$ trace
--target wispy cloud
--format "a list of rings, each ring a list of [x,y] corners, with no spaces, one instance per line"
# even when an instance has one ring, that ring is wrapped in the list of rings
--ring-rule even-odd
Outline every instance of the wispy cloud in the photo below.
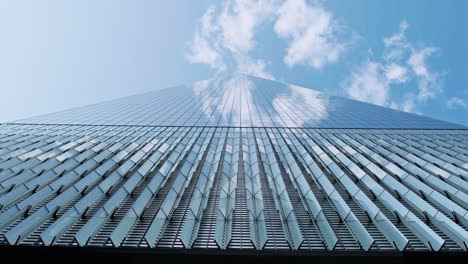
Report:
[[[239,55],[236,60],[237,62],[237,70],[244,73],[252,74],[252,75],[264,78],[273,80],[275,79],[273,75],[269,73],[266,69],[266,62],[260,59],[253,59],[248,56],[245,56]]]
[[[272,74],[266,69],[269,62],[252,56],[252,51],[259,46],[255,37],[262,25],[266,25],[281,39],[286,40],[288,48],[285,52],[284,61],[288,66],[299,65],[307,65],[319,70],[325,65],[337,61],[346,48],[349,42],[339,39],[338,34],[340,26],[333,14],[317,3],[309,3],[304,0],[289,0],[285,1],[271,0],[260,0],[254,1],[240,0],[224,1],[219,8],[210,7],[200,19],[197,25],[193,38],[189,43],[189,51],[186,57],[189,62],[206,64],[217,71],[224,71],[232,64],[237,71],[249,73],[262,77],[273,79]]]
[[[407,39],[406,34],[410,24],[403,20],[397,33],[389,37],[383,39],[384,49],[382,56],[378,59],[368,59],[359,65],[342,84],[346,93],[351,97],[355,99],[380,105],[411,112],[416,111],[418,104],[434,98],[442,91],[441,82],[442,73],[430,71],[426,60],[439,49],[429,46],[416,46]],[[404,93],[396,94],[392,93],[394,86],[400,84],[407,84],[408,88],[413,83],[417,85],[417,90],[409,88]]]
[[[406,32],[409,26],[406,20],[400,21],[399,32],[389,37],[383,39],[383,41],[386,49],[383,56],[385,60],[391,61],[394,60],[401,60],[406,54],[410,48],[410,46],[406,37]]]
[[[387,79],[391,82],[401,83],[405,83],[408,79],[408,72],[407,68],[403,66],[396,63],[391,63],[387,65],[386,64],[384,70],[386,79]]]
[[[262,24],[265,20],[271,16],[275,9],[276,1],[270,1],[266,0],[262,1],[237,0],[232,2],[226,2],[222,9],[222,11],[218,18],[218,22],[223,41],[224,47],[237,54],[244,54],[249,52],[254,47],[255,43],[254,36],[257,30],[258,26]]]
[[[459,108],[463,108],[468,109],[468,104],[462,98],[456,97],[451,97],[447,102],[447,106],[452,109]]]
[[[409,56],[408,62],[418,79],[418,89],[419,87],[418,99],[422,101],[433,98],[441,92],[442,88],[440,84],[440,79],[441,73],[435,73],[429,71],[426,63],[427,58],[432,54],[438,50],[432,47],[426,47],[419,50],[412,48],[410,58]]]
[[[223,2],[219,7],[210,7],[198,21],[193,37],[189,43],[188,62],[205,64],[218,72],[234,70],[270,79],[275,79],[268,67],[272,62],[253,56],[255,48],[262,48],[263,43],[256,41],[257,33],[262,29],[270,29],[279,39],[286,42],[286,48],[283,58],[284,63],[288,66],[304,65],[316,69],[321,69],[327,65],[338,61],[353,42],[354,38],[350,32],[344,33],[346,27],[318,1],[292,0],[281,1],[273,0],[235,0]],[[380,57],[370,56],[354,68],[348,77],[340,83],[346,94],[355,99],[406,111],[417,112],[418,105],[436,97],[442,91],[441,80],[444,74],[430,70],[427,61],[438,51],[437,47],[416,45],[408,40],[407,35],[409,24],[403,19],[396,33],[383,39],[383,51]]]
[[[336,62],[341,54],[345,49],[347,45],[345,41],[339,40],[338,34],[339,30],[339,26],[338,21],[334,18],[332,13],[326,10],[318,4],[310,5],[305,0],[288,0],[278,10],[278,18],[274,26],[275,31],[279,36],[290,40],[284,62],[290,66],[298,64],[304,64],[320,70],[326,64]]]
[[[198,22],[197,27],[192,40],[189,44],[189,52],[186,56],[189,62],[206,64],[219,72],[227,69],[228,59],[234,62],[237,71],[253,74],[261,77],[273,79],[273,77],[266,69],[267,63],[260,59],[255,59],[251,57],[250,52],[256,46],[255,35],[260,25],[270,18],[275,9],[276,1],[257,1],[238,0],[223,2],[221,8],[210,7]]]
[[[214,20],[215,20],[214,13],[215,9],[211,7],[204,14],[199,20],[198,25],[194,34],[193,38],[189,44],[189,51],[186,55],[187,60],[192,63],[200,63],[209,65],[212,68],[218,71],[222,71],[226,69],[226,65],[224,63],[221,55],[219,52],[219,44],[216,37],[216,32],[218,31],[218,27]]]
[[[381,64],[368,60],[358,67],[346,81],[342,84],[345,88],[346,93],[355,99],[379,105],[386,105],[389,97],[389,85],[390,83],[386,76]]]

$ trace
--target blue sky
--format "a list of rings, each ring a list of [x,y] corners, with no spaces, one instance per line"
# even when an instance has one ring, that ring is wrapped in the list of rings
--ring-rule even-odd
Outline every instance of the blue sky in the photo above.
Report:
[[[6,1],[0,1],[0,85],[2,100],[0,107],[0,123],[129,95],[209,78],[218,73],[240,71],[389,107],[468,125],[468,75],[466,71],[468,36],[464,30],[468,25],[468,19],[464,12],[468,7],[468,1],[446,0],[378,1],[374,0],[284,1],[110,1]]]

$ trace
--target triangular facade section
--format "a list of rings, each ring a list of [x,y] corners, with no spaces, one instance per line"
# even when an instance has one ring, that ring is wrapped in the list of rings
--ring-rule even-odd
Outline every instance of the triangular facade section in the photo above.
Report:
[[[418,115],[395,110],[336,96],[329,96],[324,93],[311,89],[260,78],[238,73],[197,82],[192,84],[169,88],[72,109],[17,121],[13,123],[56,124],[107,125],[175,126],[206,126],[229,127],[286,127],[309,128],[371,128],[442,129],[462,129],[467,127]]]

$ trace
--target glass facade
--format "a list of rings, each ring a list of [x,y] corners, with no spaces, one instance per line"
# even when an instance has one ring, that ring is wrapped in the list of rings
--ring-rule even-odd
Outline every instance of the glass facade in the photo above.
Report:
[[[40,124],[69,124],[118,125],[167,126],[206,126],[239,127],[290,127],[313,128],[399,128],[430,129],[467,129],[467,127],[418,115],[412,114],[335,96],[328,96],[318,91],[241,74],[236,74],[198,82],[194,84],[165,89],[64,111],[19,121],[15,123]]]
[[[327,96],[317,91],[243,75],[234,75],[163,90],[0,125],[0,245],[91,246],[218,249],[325,251],[466,251],[468,242],[468,129],[463,126],[337,97]]]

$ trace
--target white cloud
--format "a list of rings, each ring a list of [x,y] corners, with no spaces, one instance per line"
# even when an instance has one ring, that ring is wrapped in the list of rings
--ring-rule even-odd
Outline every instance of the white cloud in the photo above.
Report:
[[[407,93],[404,97],[400,107],[400,110],[408,112],[414,112],[416,107],[416,99],[413,93]]]
[[[453,97],[447,101],[447,106],[452,109],[455,108],[459,107],[463,108],[467,108],[468,110],[468,104],[462,99],[457,97]]]
[[[321,69],[327,64],[336,62],[344,51],[348,44],[338,40],[339,24],[331,12],[327,11],[320,4],[310,4],[303,0],[289,0],[284,2],[277,0],[235,0],[231,1],[224,1],[219,8],[210,7],[198,22],[192,39],[189,43],[189,52],[186,57],[189,62],[205,64],[218,71],[223,71],[229,68],[267,78],[274,78],[267,70],[268,61],[252,57],[252,52],[259,44],[255,38],[262,25],[273,26],[273,30],[279,38],[286,40],[288,47],[283,61],[290,66],[300,64],[311,66],[317,69]]]
[[[239,57],[236,59],[238,64],[237,69],[239,72],[246,73],[256,76],[264,78],[273,80],[275,79],[272,74],[269,73],[266,69],[266,63],[262,60],[258,59],[254,60],[249,57]]]
[[[201,18],[192,40],[189,44],[189,52],[186,56],[187,60],[191,63],[201,63],[209,65],[210,67],[219,71],[222,71],[226,69],[226,66],[223,61],[220,54],[217,49],[216,39],[214,35],[218,28],[214,21],[214,8],[209,8]]]
[[[218,71],[223,71],[227,69],[227,58],[232,59],[237,71],[272,79],[274,78],[266,69],[267,63],[260,59],[253,59],[249,53],[255,46],[255,34],[259,26],[269,19],[274,12],[276,4],[276,0],[266,1],[259,1],[236,0],[224,2],[219,13],[213,6],[207,10],[198,23],[192,40],[189,44],[189,53],[187,56],[188,62],[206,64]]]
[[[419,90],[418,99],[424,101],[433,98],[440,93],[442,89],[440,83],[440,74],[430,72],[427,67],[426,62],[427,58],[432,54],[438,50],[432,47],[427,47],[420,50],[413,49],[407,63],[410,65],[413,71],[418,78],[418,86]]]
[[[372,61],[367,61],[360,66],[356,71],[352,73],[351,77],[342,84],[345,88],[345,92],[352,98],[358,100],[375,104],[383,106],[388,104],[389,88],[389,82],[382,70],[380,64]]]
[[[406,36],[406,32],[409,26],[408,22],[406,20],[402,20],[400,23],[399,28],[399,32],[387,38],[384,38],[384,43],[386,47],[395,46],[406,46],[406,41],[407,43]]]
[[[275,5],[274,1],[261,1],[241,0],[237,0],[233,2],[227,2],[218,18],[218,22],[221,30],[224,46],[231,51],[238,54],[244,54],[250,51],[255,45],[254,35],[258,26],[266,20],[273,12]]]
[[[440,94],[442,90],[440,74],[435,73],[431,73],[431,74],[418,79],[418,87],[419,91],[418,96],[418,100],[423,101],[421,102],[431,99],[435,98],[438,94]]]
[[[409,27],[407,21],[403,20],[400,24],[400,28],[399,32],[387,38],[384,38],[385,49],[383,57],[386,63],[389,63],[393,66],[395,61],[406,64],[408,68],[412,70],[412,79],[416,80],[418,84],[418,96],[413,99],[423,101],[433,98],[441,92],[440,74],[430,72],[426,63],[427,58],[436,52],[439,49],[432,47],[425,47],[417,48],[411,43],[409,41],[406,36],[406,32]],[[398,78],[399,82],[401,83],[401,79]],[[393,76],[389,75],[390,79]]]
[[[187,54],[187,59],[192,63],[201,63],[209,65],[210,67],[219,71],[223,71],[226,67],[219,54],[208,42],[206,39],[204,39],[197,34],[192,41],[191,50],[189,54]]]
[[[269,79],[275,79],[266,69],[266,62],[260,59],[253,59],[249,54],[256,44],[254,36],[259,26],[265,22],[273,13],[277,2],[272,0],[257,1],[241,0],[237,0],[232,2],[227,2],[218,18],[218,22],[220,30],[220,34],[223,41],[223,47],[230,51],[237,65],[237,71]]]
[[[409,26],[407,22],[403,20],[397,33],[387,38],[383,39],[385,49],[380,60],[365,60],[342,84],[346,93],[352,98],[401,110],[413,112],[417,109],[418,104],[434,98],[442,91],[440,73],[430,71],[426,62],[429,56],[430,56],[439,49],[427,46],[417,48],[406,38],[406,32]],[[413,83],[417,84],[417,91],[408,90],[401,93],[397,100],[393,99],[397,95],[392,93],[395,84],[407,84],[406,87]]]
[[[425,63],[427,57],[434,53],[437,49],[430,47],[426,48],[421,49],[423,50],[414,50],[408,60],[408,63],[412,68],[416,75],[421,76],[426,76],[430,75],[430,74]]]
[[[406,32],[409,26],[406,20],[400,21],[399,32],[389,37],[383,39],[385,49],[383,55],[383,59],[387,61],[397,61],[403,59],[408,53],[410,46],[407,40],[406,36]]]
[[[275,31],[280,37],[290,39],[287,54],[284,58],[284,62],[290,66],[298,64],[305,64],[317,69],[321,69],[326,64],[336,62],[343,51],[345,50],[346,44],[339,41],[337,36],[338,28],[338,23],[334,18],[332,14],[319,5],[309,5],[303,0],[287,0],[280,8],[278,12],[279,16],[274,26]]]
[[[393,81],[398,83],[402,83],[406,82],[408,78],[407,73],[408,71],[406,67],[400,65],[395,63],[391,63],[385,67],[385,74],[386,78],[390,81]]]

